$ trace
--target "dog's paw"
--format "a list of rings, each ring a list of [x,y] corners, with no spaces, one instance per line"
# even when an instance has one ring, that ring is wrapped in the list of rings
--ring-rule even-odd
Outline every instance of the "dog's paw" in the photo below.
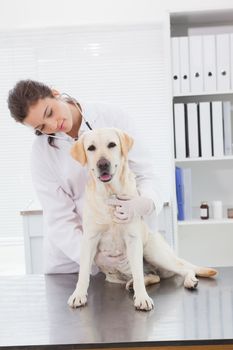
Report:
[[[137,310],[142,310],[149,311],[153,309],[154,308],[154,304],[152,299],[147,295],[145,296],[134,296],[134,305]]]
[[[87,294],[83,294],[79,293],[75,290],[71,296],[69,297],[68,302],[67,302],[69,306],[73,308],[77,308],[83,306],[85,306],[87,303]]]
[[[192,289],[196,289],[198,285],[198,281],[200,281],[192,274],[189,275],[189,274],[185,277],[184,284],[185,288]]]

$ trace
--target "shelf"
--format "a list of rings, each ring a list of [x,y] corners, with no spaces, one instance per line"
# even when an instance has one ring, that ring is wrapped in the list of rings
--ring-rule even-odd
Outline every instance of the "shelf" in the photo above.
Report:
[[[233,160],[233,156],[225,156],[221,157],[216,157],[204,158],[200,157],[196,158],[189,158],[179,159],[175,159],[175,163],[180,163],[197,162],[207,162],[212,161],[210,162],[218,161],[222,161]]]
[[[200,225],[214,225],[219,224],[217,225],[228,224],[233,224],[233,219],[230,219],[226,218],[224,219],[218,220],[210,219],[206,220],[196,219],[184,221],[178,221],[178,226],[183,226]]]
[[[221,8],[204,10],[193,10],[189,11],[181,10],[173,10],[170,14],[171,20],[171,24],[172,28],[177,25],[180,28],[181,25],[186,25],[187,28],[192,27],[202,27],[207,25],[211,27],[215,26],[221,26],[232,23],[233,9],[229,8],[229,6],[225,7],[220,5]]]
[[[220,95],[233,95],[233,90],[229,90],[227,91],[220,91],[204,92],[205,91],[198,93],[194,93],[190,92],[186,93],[182,93],[178,95],[174,95],[173,97],[175,98],[186,97],[190,97],[203,96]]]

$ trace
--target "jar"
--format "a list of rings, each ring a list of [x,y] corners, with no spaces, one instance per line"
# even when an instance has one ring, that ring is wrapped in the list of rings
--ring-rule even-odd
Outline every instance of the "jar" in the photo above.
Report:
[[[203,220],[209,219],[209,206],[207,202],[202,202],[200,206],[200,218]]]

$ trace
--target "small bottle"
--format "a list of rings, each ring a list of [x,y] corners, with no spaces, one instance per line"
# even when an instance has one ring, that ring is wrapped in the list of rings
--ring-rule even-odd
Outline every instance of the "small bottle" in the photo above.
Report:
[[[204,220],[209,219],[209,207],[207,202],[202,202],[200,208],[200,218]]]

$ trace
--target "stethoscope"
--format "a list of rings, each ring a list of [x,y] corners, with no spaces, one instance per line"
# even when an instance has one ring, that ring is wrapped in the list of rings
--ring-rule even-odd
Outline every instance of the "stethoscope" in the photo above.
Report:
[[[64,97],[63,96],[69,99],[69,102],[72,102],[81,115],[85,123],[89,130],[93,130],[90,124],[86,119],[84,116],[84,115],[79,107],[78,102],[74,99],[76,98],[71,97],[70,95],[66,93],[62,93],[60,96],[60,97]],[[59,139],[67,141],[69,140],[65,137],[55,135],[47,134],[42,131],[39,130],[41,134],[46,135],[48,137],[53,137],[51,138]],[[78,139],[78,136],[77,138],[74,139]]]

